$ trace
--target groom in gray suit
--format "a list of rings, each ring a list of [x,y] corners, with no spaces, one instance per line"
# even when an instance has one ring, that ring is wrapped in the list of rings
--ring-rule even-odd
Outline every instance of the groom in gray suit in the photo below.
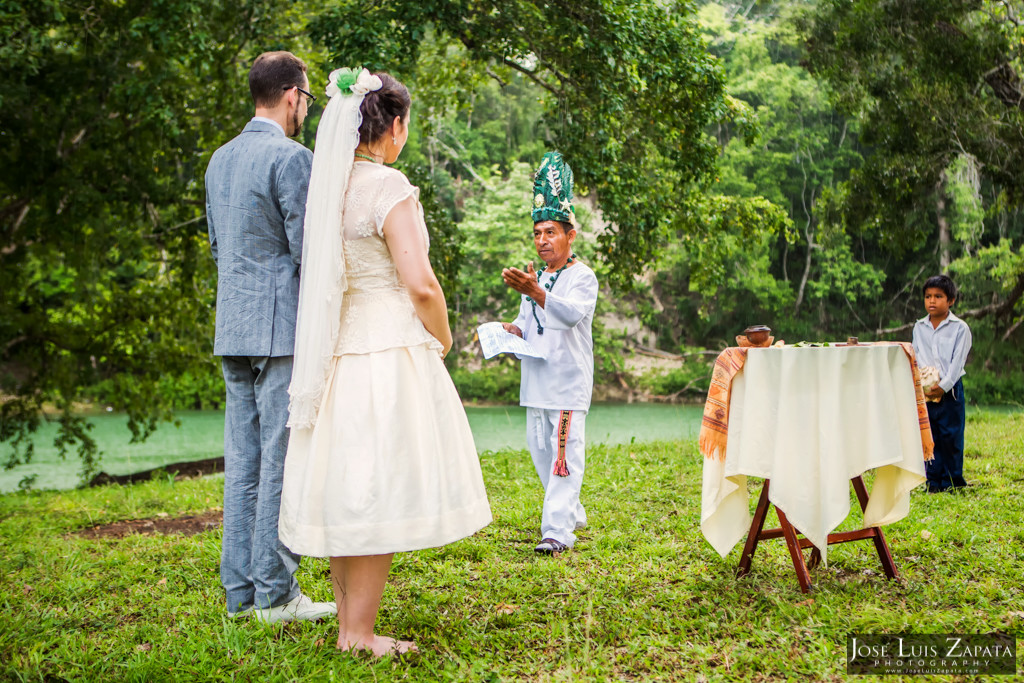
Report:
[[[240,134],[213,154],[206,174],[207,218],[211,248],[218,270],[214,355],[221,356],[226,389],[224,525],[220,574],[226,592],[228,617],[253,615],[265,623],[315,619],[336,615],[335,603],[314,603],[301,593],[294,576],[300,559],[278,540],[278,524],[283,468],[287,445],[288,393],[292,367],[306,198],[313,153],[291,138],[299,133],[311,99],[305,63],[287,51],[260,54],[249,72],[249,83],[256,114]]]

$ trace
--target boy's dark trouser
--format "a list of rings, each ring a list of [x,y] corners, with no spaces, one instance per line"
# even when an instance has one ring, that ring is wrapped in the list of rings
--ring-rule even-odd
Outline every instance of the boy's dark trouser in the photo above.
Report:
[[[944,394],[940,402],[936,403],[928,402],[927,407],[935,446],[933,460],[926,463],[926,471],[929,490],[945,490],[952,486],[959,487],[967,485],[962,475],[965,419],[965,405],[962,380],[958,380],[951,390]]]

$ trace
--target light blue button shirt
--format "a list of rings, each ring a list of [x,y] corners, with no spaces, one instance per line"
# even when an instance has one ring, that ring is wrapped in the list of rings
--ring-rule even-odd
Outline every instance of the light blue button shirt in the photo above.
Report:
[[[934,329],[927,315],[917,321],[913,329],[913,345],[918,365],[934,367],[940,372],[939,386],[947,393],[965,373],[964,367],[972,344],[972,334],[967,324],[950,311],[946,318]]]
[[[272,119],[265,117],[258,116],[254,116],[250,121],[262,122],[274,125],[283,134],[285,134],[283,127],[276,121]]]

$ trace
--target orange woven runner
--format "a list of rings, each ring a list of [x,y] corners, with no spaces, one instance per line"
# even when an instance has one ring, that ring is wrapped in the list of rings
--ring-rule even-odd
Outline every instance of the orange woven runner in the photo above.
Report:
[[[915,387],[916,401],[924,458],[927,462],[934,458],[934,443],[919,370],[912,344],[907,342],[877,342],[876,345],[886,345],[894,343],[899,344],[907,355],[911,365]]]
[[[699,437],[700,452],[707,458],[725,459],[728,430],[728,417],[730,402],[731,385],[733,377],[742,370],[748,349],[739,347],[730,347],[722,351],[716,359],[704,409]]]
[[[699,450],[705,458],[725,459],[726,453],[731,386],[733,378],[742,370],[747,354],[748,348],[730,347],[722,351],[716,359],[704,409],[699,437]],[[906,354],[911,365],[915,388],[916,403],[924,460],[928,461],[933,458],[934,445],[920,375],[912,345],[906,342],[874,342],[860,345],[887,345],[898,344]]]

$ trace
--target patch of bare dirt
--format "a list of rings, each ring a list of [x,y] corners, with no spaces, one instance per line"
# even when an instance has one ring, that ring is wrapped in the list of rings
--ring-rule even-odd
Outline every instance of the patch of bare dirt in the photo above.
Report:
[[[149,519],[126,520],[89,527],[74,533],[88,538],[122,538],[131,534],[179,534],[188,536],[216,529],[222,525],[222,510],[213,510],[196,515],[190,515],[174,518],[157,516]]]

